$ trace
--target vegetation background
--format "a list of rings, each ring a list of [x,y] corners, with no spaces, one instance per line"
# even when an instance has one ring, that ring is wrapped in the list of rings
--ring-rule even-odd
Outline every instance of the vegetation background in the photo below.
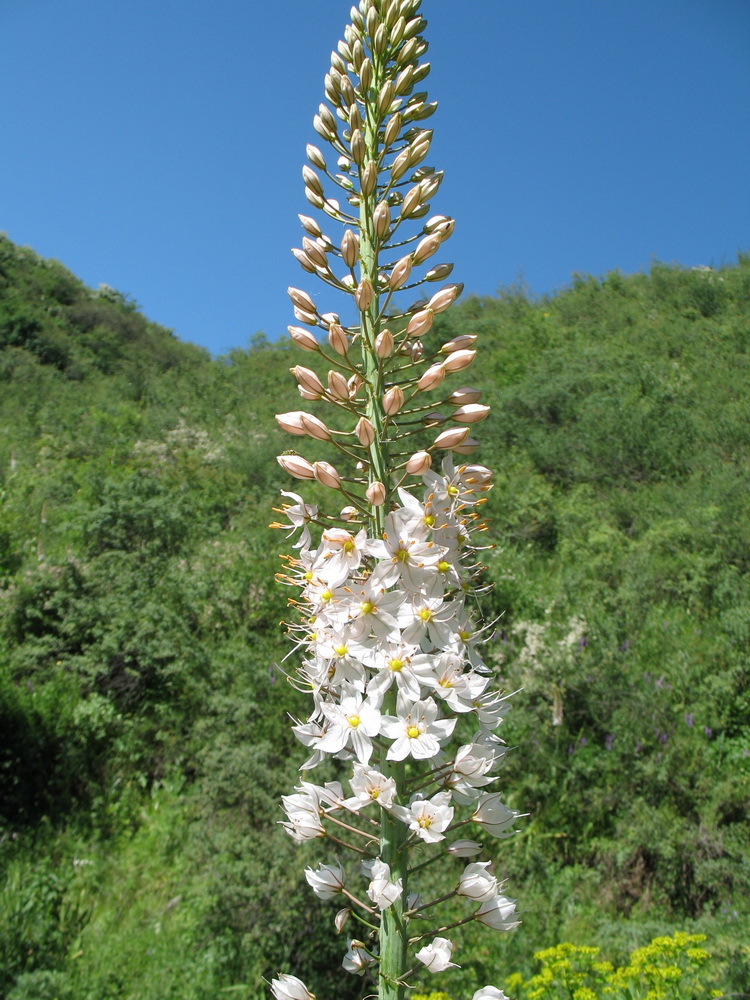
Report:
[[[298,848],[280,831],[278,798],[293,786],[303,755],[286,718],[305,709],[275,666],[288,651],[280,628],[287,595],[273,582],[284,540],[266,528],[283,479],[274,457],[289,446],[272,415],[298,406],[288,367],[301,359],[292,347],[256,337],[250,347],[216,360],[144,318],[134,303],[111,289],[90,290],[61,265],[0,238],[0,997],[6,1000],[253,1000],[267,994],[262,979],[283,970],[301,976],[322,997],[359,997],[367,987],[340,972],[342,944],[331,932],[332,907],[311,894],[301,872],[318,857],[316,844]],[[471,925],[456,934],[461,973],[445,972],[438,985],[456,999],[487,983],[533,972],[532,952],[564,941],[597,946],[615,963],[658,933],[703,932],[715,960],[710,984],[728,992],[750,991],[750,826],[750,576],[750,256],[740,256],[736,266],[690,271],[655,263],[648,274],[578,277],[556,296],[532,301],[521,286],[462,304],[442,317],[436,335],[478,334],[481,363],[468,379],[484,389],[494,415],[482,426],[480,460],[498,472],[489,508],[495,549],[488,553],[489,613],[500,617],[490,656],[510,690],[522,688],[501,733],[514,748],[498,783],[511,807],[530,813],[515,838],[487,845],[524,914],[520,930],[504,937]]]

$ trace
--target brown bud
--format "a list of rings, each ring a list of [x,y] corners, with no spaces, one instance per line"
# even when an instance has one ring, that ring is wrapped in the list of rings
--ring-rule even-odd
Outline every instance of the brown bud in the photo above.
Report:
[[[412,475],[422,475],[431,468],[432,460],[430,454],[425,451],[420,451],[413,454],[406,463],[406,471]]]
[[[413,255],[413,260],[415,264],[420,264],[430,256],[436,252],[440,245],[442,240],[439,234],[435,233],[424,238],[420,241]]]
[[[314,415],[303,412],[301,414],[301,421],[306,433],[313,438],[320,440],[330,440],[330,432],[324,422]]]
[[[464,442],[469,434],[469,427],[452,427],[440,433],[433,443],[432,448],[450,450]]]
[[[344,401],[349,399],[347,379],[338,372],[333,370],[328,372],[327,380],[329,395],[337,400]]]
[[[384,504],[387,495],[386,488],[382,482],[377,481],[373,481],[367,489],[365,495],[369,502],[374,506],[380,506]]]
[[[298,307],[295,305],[293,311],[296,319],[300,322],[313,326],[317,326],[317,319],[316,315]]]
[[[443,264],[439,264],[427,271],[424,277],[426,281],[434,281],[443,280],[452,273],[454,265],[451,263],[447,263]]]
[[[319,350],[319,345],[315,336],[308,331],[300,327],[292,326],[288,326],[288,330],[291,337],[302,350],[314,352]]]
[[[378,175],[378,171],[377,164],[373,161],[369,161],[362,173],[361,180],[361,189],[363,196],[368,197],[373,191],[377,183]]]
[[[429,306],[435,313],[439,313],[449,308],[456,299],[464,286],[457,284],[446,285],[446,286],[433,295],[429,302]]]
[[[293,248],[292,252],[298,262],[307,273],[316,273],[316,266],[304,251],[298,248]]]
[[[412,362],[416,364],[421,360],[424,354],[424,346],[421,340],[418,339],[410,343],[409,356]]]
[[[338,489],[341,485],[341,478],[337,470],[330,463],[323,461],[313,463],[312,468],[314,478],[323,485],[333,489]]]
[[[322,232],[316,220],[310,217],[300,214],[299,217],[301,223],[306,232],[311,236],[315,238],[322,236]]]
[[[398,412],[404,404],[404,395],[402,389],[398,386],[393,386],[385,393],[382,399],[383,410],[389,416]]]
[[[454,446],[453,451],[457,454],[465,455],[473,453],[479,446],[480,442],[472,437],[468,437],[461,444]]]
[[[358,422],[355,429],[356,436],[361,444],[365,447],[369,447],[375,439],[375,430],[371,421],[367,417],[362,417]]]
[[[460,406],[472,404],[478,402],[481,396],[481,390],[474,389],[469,387],[463,387],[453,391],[446,401],[451,405]]]
[[[275,419],[281,428],[288,433],[299,436],[304,436],[307,432],[304,427],[302,421],[302,411],[292,411],[275,415]]]
[[[313,165],[319,169],[324,170],[326,169],[326,162],[320,150],[315,146],[311,144],[307,144],[306,149],[306,154],[308,159]]]
[[[316,266],[328,269],[328,264],[325,252],[317,242],[307,237],[303,237],[303,248],[308,257]]]
[[[383,329],[378,335],[375,340],[374,346],[376,355],[381,359],[388,357],[393,353],[394,347],[394,338],[388,329]]]
[[[366,154],[366,147],[362,133],[359,129],[355,129],[352,133],[350,143],[350,147],[353,161],[359,166],[363,165]]]
[[[292,455],[282,455],[277,457],[277,461],[284,470],[295,478],[302,480],[311,480],[315,478],[313,466],[306,460],[300,456]]]
[[[395,143],[399,135],[402,124],[402,120],[400,115],[397,111],[390,118],[384,132],[384,145],[386,149]]]
[[[387,236],[389,231],[391,219],[389,206],[386,201],[381,201],[376,207],[373,214],[373,221],[376,235],[382,242]]]

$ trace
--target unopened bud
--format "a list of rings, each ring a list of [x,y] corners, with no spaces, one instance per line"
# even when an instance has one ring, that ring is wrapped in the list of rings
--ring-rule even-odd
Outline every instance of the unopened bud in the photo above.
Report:
[[[443,380],[445,376],[445,370],[442,364],[432,364],[422,375],[417,384],[418,391],[429,391],[437,387]]]
[[[415,210],[420,206],[422,200],[421,191],[422,193],[421,184],[417,184],[409,190],[405,196],[401,206],[400,213],[402,217],[407,218],[412,215]]]
[[[396,290],[402,286],[407,280],[411,272],[413,260],[411,255],[407,255],[398,261],[391,272],[389,280],[389,285],[392,290]]]
[[[310,217],[300,214],[299,217],[301,223],[306,232],[311,236],[315,238],[322,236],[322,232],[316,220]]]
[[[342,327],[336,323],[332,323],[329,327],[328,332],[328,341],[332,349],[341,356],[347,353],[349,344],[347,336]]]
[[[461,335],[442,345],[440,349],[440,353],[445,354],[451,354],[457,351],[472,348],[478,336],[474,335]]]
[[[337,934],[341,934],[353,911],[349,908],[343,908],[336,913],[334,920],[335,929]]]
[[[326,162],[320,150],[315,146],[311,144],[307,144],[306,149],[306,154],[308,159],[313,165],[319,169],[324,170],[326,169]]]
[[[292,252],[296,259],[303,269],[309,273],[316,273],[316,266],[304,251],[298,248],[293,248]]]
[[[440,433],[435,440],[432,447],[438,449],[450,450],[464,442],[469,435],[469,427],[452,427]]]
[[[382,241],[388,234],[391,219],[389,206],[386,201],[382,201],[376,207],[373,214],[373,220],[376,236]]]
[[[328,268],[328,263],[325,253],[318,242],[310,239],[309,237],[304,237],[302,242],[304,250],[307,255],[314,264],[319,267]]]
[[[350,505],[346,505],[340,512],[340,518],[346,521],[356,518],[358,513],[357,508]]]
[[[345,265],[351,269],[355,266],[359,255],[359,242],[358,238],[352,230],[347,229],[344,234],[341,241],[340,247]]]
[[[432,326],[434,315],[432,309],[428,308],[419,311],[412,316],[407,327],[407,335],[410,336],[420,337],[427,333]]]
[[[375,440],[375,430],[371,421],[367,417],[362,417],[358,422],[355,429],[356,436],[361,444],[365,447],[369,447]]]
[[[370,306],[373,300],[374,293],[372,284],[369,278],[365,277],[359,283],[355,292],[355,300],[357,307],[361,312],[365,312]]]
[[[330,463],[323,461],[313,463],[312,468],[314,478],[322,485],[334,489],[339,489],[341,485],[341,478],[337,470]]]
[[[481,396],[481,390],[468,387],[464,387],[458,389],[451,393],[446,400],[450,405],[461,406],[477,403]]]
[[[483,849],[481,844],[477,842],[469,840],[459,840],[454,842],[447,848],[447,852],[455,857],[473,857],[480,853]]]
[[[442,364],[446,372],[456,372],[462,370],[472,363],[477,353],[475,350],[459,350],[450,354]]]
[[[296,365],[291,370],[301,388],[303,388],[308,392],[317,394],[317,398],[321,398],[325,394],[325,390],[318,376],[311,370],[303,366]]]
[[[480,442],[472,437],[468,437],[461,444],[454,446],[453,450],[456,454],[467,455],[473,453],[479,446]]]
[[[320,350],[320,346],[316,337],[308,330],[303,329],[301,326],[288,326],[289,335],[297,346],[302,348],[303,351],[315,351]]]
[[[365,495],[369,502],[374,506],[380,506],[384,504],[386,497],[386,489],[383,483],[378,481],[373,481],[366,491]]]
[[[360,375],[356,374],[350,377],[347,383],[349,391],[349,396],[350,400],[355,398],[365,383],[363,379]]]
[[[368,197],[376,187],[378,176],[378,169],[375,161],[369,161],[366,166],[362,174],[361,181],[361,192],[364,197]]]
[[[313,125],[316,132],[328,141],[333,141],[336,137],[336,130],[328,127],[323,121],[320,115],[315,115],[313,121]]]
[[[416,340],[411,343],[409,351],[409,356],[412,362],[416,364],[421,360],[424,354],[424,346],[422,340]]]
[[[275,415],[275,419],[281,428],[288,433],[299,436],[304,436],[307,432],[304,427],[302,421],[302,411],[292,411]]]
[[[425,280],[429,282],[443,280],[452,273],[454,266],[451,262],[437,265],[426,272],[425,276]]]
[[[390,118],[385,130],[384,137],[384,144],[386,148],[392,145],[397,139],[401,129],[402,122],[400,114],[397,112]]]
[[[388,41],[388,34],[386,26],[384,24],[380,24],[375,33],[373,40],[373,50],[377,56],[382,56],[386,49]]]
[[[314,303],[310,296],[305,292],[290,286],[287,290],[293,305],[311,314],[315,315],[317,311]]]
[[[393,353],[394,347],[394,338],[388,329],[383,329],[378,335],[375,340],[374,346],[376,355],[381,359],[389,357]]]
[[[395,159],[391,167],[391,182],[394,183],[400,179],[409,167],[409,148],[402,150]]]
[[[357,67],[363,89],[368,90],[372,84],[373,73],[372,64],[369,58],[365,58],[359,67]]]
[[[393,415],[400,410],[404,403],[404,395],[402,389],[398,386],[393,386],[385,393],[382,399],[383,410],[388,416]]]
[[[406,463],[406,471],[412,475],[423,475],[432,466],[432,460],[430,454],[425,451],[420,451],[413,454]]]
[[[477,403],[473,403],[460,406],[453,412],[453,419],[461,423],[475,423],[484,420],[490,411],[490,406]]]
[[[319,196],[323,196],[323,186],[318,175],[309,166],[305,164],[302,168],[303,179],[305,186]]]
[[[352,133],[350,143],[350,147],[353,161],[359,166],[363,165],[366,154],[366,148],[363,136],[359,129],[355,129]]]
[[[461,293],[463,286],[460,284],[452,284],[446,286],[433,295],[429,302],[429,306],[435,313],[439,313],[447,309],[456,299]]]
[[[317,326],[317,316],[313,313],[307,311],[296,306],[295,305],[293,311],[296,319],[301,322],[313,326]]]
[[[295,478],[302,480],[311,480],[315,478],[313,466],[306,460],[300,456],[292,455],[281,455],[277,457],[277,461],[284,470]]]
[[[332,370],[328,372],[327,380],[329,395],[337,400],[342,401],[349,399],[347,379],[338,372]]]
[[[311,437],[318,440],[330,440],[330,432],[324,422],[314,415],[302,412],[301,415],[301,421],[306,433]]]
[[[421,240],[413,254],[413,260],[416,265],[421,263],[437,251],[442,241],[439,234],[436,233],[425,237]]]

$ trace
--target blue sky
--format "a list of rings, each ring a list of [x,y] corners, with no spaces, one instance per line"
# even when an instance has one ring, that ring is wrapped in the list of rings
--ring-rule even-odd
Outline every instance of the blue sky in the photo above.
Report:
[[[289,283],[316,290],[288,252],[301,241],[297,212],[309,212],[300,178],[306,143],[319,141],[311,128],[332,50],[349,17],[347,0],[211,0],[0,0],[0,136],[0,228],[14,241],[61,261],[90,286],[106,283],[134,298],[149,317],[217,354],[246,344],[257,330],[274,340],[294,321],[285,291]],[[520,279],[538,296],[566,285],[574,272],[645,271],[654,259],[690,266],[733,263],[739,250],[750,251],[750,2],[736,0],[423,0],[433,71],[427,81],[430,98],[439,101],[430,163],[447,175],[432,209],[457,218],[456,234],[446,247],[467,292],[487,295]],[[321,292],[321,310],[339,311],[336,295]]]

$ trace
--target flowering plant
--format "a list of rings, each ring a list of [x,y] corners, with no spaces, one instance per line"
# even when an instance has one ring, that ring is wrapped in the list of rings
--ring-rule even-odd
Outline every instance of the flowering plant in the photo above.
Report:
[[[429,397],[447,377],[468,367],[475,359],[473,335],[430,345],[433,320],[459,297],[462,285],[446,283],[429,297],[403,308],[396,293],[448,278],[453,265],[440,262],[417,278],[417,271],[453,233],[453,219],[428,213],[443,174],[423,164],[433,136],[422,124],[436,109],[417,88],[429,72],[419,0],[361,0],[332,59],[314,128],[333,150],[337,172],[317,146],[308,145],[303,177],[308,201],[345,230],[334,242],[311,216],[300,216],[305,235],[294,254],[304,270],[344,294],[352,318],[321,311],[312,296],[299,288],[288,289],[298,324],[288,328],[295,343],[330,366],[326,376],[300,364],[292,368],[302,400],[324,402],[343,413],[346,431],[303,409],[276,416],[286,432],[333,446],[340,455],[335,464],[287,451],[277,461],[296,480],[313,480],[338,494],[343,508],[332,514],[287,491],[275,526],[299,535],[280,579],[295,589],[290,635],[301,661],[292,680],[313,699],[310,715],[292,728],[310,754],[300,770],[307,773],[329,757],[351,764],[347,791],[339,780],[320,785],[304,780],[283,801],[286,831],[298,842],[321,838],[359,858],[364,891],[336,860],[305,872],[311,888],[321,899],[341,899],[336,928],[357,920],[359,937],[351,937],[342,965],[353,974],[373,977],[381,1000],[400,1000],[416,967],[438,972],[455,965],[446,930],[475,919],[498,931],[516,926],[514,901],[506,898],[488,860],[468,862],[448,894],[427,902],[418,895],[416,872],[439,858],[474,858],[482,847],[472,840],[453,840],[450,834],[472,821],[497,838],[511,834],[517,816],[490,787],[507,748],[495,732],[508,707],[507,696],[492,687],[492,675],[481,654],[491,628],[479,620],[469,601],[480,591],[481,509],[492,481],[489,469],[463,459],[478,446],[469,432],[489,411],[475,388],[454,388],[437,404]],[[460,895],[473,907],[467,918],[421,931],[433,906]],[[271,983],[275,1000],[308,1000],[313,995],[295,976],[283,975]],[[503,992],[488,985],[475,1000],[503,1000]],[[456,729],[472,735],[452,750]],[[434,454],[448,452],[437,470],[432,470]]]

